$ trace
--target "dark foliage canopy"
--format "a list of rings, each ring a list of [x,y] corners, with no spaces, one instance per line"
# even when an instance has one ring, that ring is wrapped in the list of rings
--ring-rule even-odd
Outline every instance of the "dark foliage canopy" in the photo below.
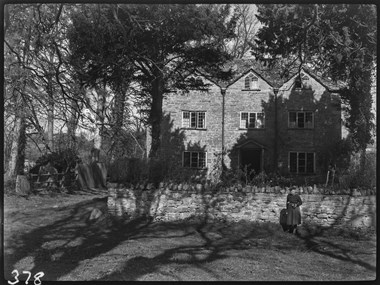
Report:
[[[258,19],[262,22],[263,26],[259,31],[255,42],[252,46],[254,55],[260,60],[272,65],[281,60],[287,62],[282,72],[286,75],[295,65],[299,68],[306,66],[321,73],[321,75],[332,80],[345,82],[346,87],[341,90],[341,97],[347,104],[347,110],[346,125],[352,134],[355,145],[359,149],[365,149],[368,143],[372,143],[372,134],[374,127],[371,109],[372,100],[371,89],[373,78],[373,73],[376,68],[377,44],[377,16],[376,5],[339,4],[305,5],[276,4],[270,5],[265,4],[258,7]]]
[[[109,84],[115,84],[125,77],[133,77],[146,85],[157,76],[157,71],[162,74],[167,88],[189,88],[196,87],[199,82],[185,76],[192,73],[197,68],[203,68],[210,72],[214,72],[221,76],[226,75],[218,69],[219,65],[229,58],[227,53],[223,52],[223,43],[222,39],[232,37],[236,18],[232,15],[229,6],[211,5],[142,5],[138,4],[120,5],[85,5],[72,15],[73,24],[68,34],[72,53],[72,62],[77,68],[83,82],[87,84],[94,84],[99,81]]]
[[[160,124],[162,116],[162,104],[163,96],[174,89],[186,90],[206,87],[202,80],[196,80],[191,74],[200,69],[202,73],[225,79],[231,76],[231,72],[223,70],[222,65],[231,57],[225,52],[224,39],[233,37],[237,18],[229,5],[194,5],[174,4],[168,5],[114,4],[112,5],[85,5],[72,15],[73,25],[69,32],[70,49],[72,53],[72,63],[78,71],[79,76],[83,83],[88,85],[105,84],[112,86],[118,86],[127,80],[139,83],[142,88],[140,92],[149,98],[150,107],[149,122],[152,127],[152,140],[151,157],[155,157],[160,146]]]

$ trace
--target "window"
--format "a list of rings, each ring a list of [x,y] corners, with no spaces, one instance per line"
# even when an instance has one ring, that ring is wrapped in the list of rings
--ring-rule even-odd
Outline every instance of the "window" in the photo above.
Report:
[[[182,127],[184,128],[201,129],[205,129],[206,127],[206,113],[204,112],[182,111]]]
[[[315,157],[315,153],[309,152],[290,152],[289,155],[289,169],[291,173],[313,173],[315,172],[314,165]]]
[[[301,89],[311,89],[311,86],[308,85],[307,82],[309,79],[310,78],[306,75],[302,73],[296,77],[294,83],[294,87],[296,90],[297,91],[301,91]]]
[[[297,76],[297,78],[295,80],[294,85],[296,86],[293,86],[297,89],[302,89],[302,81],[300,77],[301,76]]]
[[[254,76],[252,74],[245,77],[245,87],[243,88],[251,90],[255,89],[259,89],[258,86],[258,78]]]
[[[186,151],[183,154],[183,167],[192,168],[205,168],[206,166],[206,152]]]
[[[261,129],[265,127],[265,120],[264,113],[260,112],[241,112],[240,115],[240,128],[245,129]]]
[[[288,127],[291,128],[307,128],[309,129],[314,127],[314,116],[313,112],[295,111],[291,111],[290,113],[289,111],[288,122]]]

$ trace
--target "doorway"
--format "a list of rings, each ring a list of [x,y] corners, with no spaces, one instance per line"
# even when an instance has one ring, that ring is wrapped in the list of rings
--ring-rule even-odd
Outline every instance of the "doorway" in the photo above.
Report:
[[[240,164],[243,171],[247,170],[248,175],[249,174],[250,178],[254,178],[253,177],[261,172],[261,162],[262,150],[260,149],[254,149],[248,148],[250,149],[241,149],[240,156]]]

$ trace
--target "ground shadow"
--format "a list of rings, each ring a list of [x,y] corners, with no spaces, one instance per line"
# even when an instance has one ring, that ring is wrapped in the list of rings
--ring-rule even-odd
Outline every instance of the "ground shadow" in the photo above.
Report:
[[[45,209],[46,216],[51,212],[63,211],[62,219],[41,227],[36,226],[34,230],[24,234],[14,235],[8,246],[12,249],[12,253],[5,253],[4,260],[4,270],[5,274],[10,274],[14,268],[15,264],[26,256],[34,256],[33,268],[28,271],[35,272],[41,271],[45,273],[44,280],[55,280],[75,269],[82,260],[90,259],[110,250],[116,246],[121,242],[133,236],[142,228],[148,225],[150,220],[143,218],[137,219],[128,223],[122,223],[112,222],[108,224],[102,224],[90,223],[88,220],[90,214],[89,209],[94,208],[98,208],[106,212],[107,202],[107,197],[103,198],[97,198],[90,201],[82,202],[67,208],[51,208]],[[19,221],[29,222],[31,218],[20,213]],[[13,276],[6,276],[10,281]],[[64,266],[60,265],[64,262]]]

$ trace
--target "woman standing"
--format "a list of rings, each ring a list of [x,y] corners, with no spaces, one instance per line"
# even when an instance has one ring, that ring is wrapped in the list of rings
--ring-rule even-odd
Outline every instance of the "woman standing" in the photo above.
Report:
[[[302,205],[302,201],[299,195],[295,193],[297,192],[296,191],[293,187],[287,197],[287,210],[288,214],[287,219],[287,225],[289,229],[289,233],[293,233],[296,232],[297,225],[302,223],[301,222],[301,214],[299,206]]]

